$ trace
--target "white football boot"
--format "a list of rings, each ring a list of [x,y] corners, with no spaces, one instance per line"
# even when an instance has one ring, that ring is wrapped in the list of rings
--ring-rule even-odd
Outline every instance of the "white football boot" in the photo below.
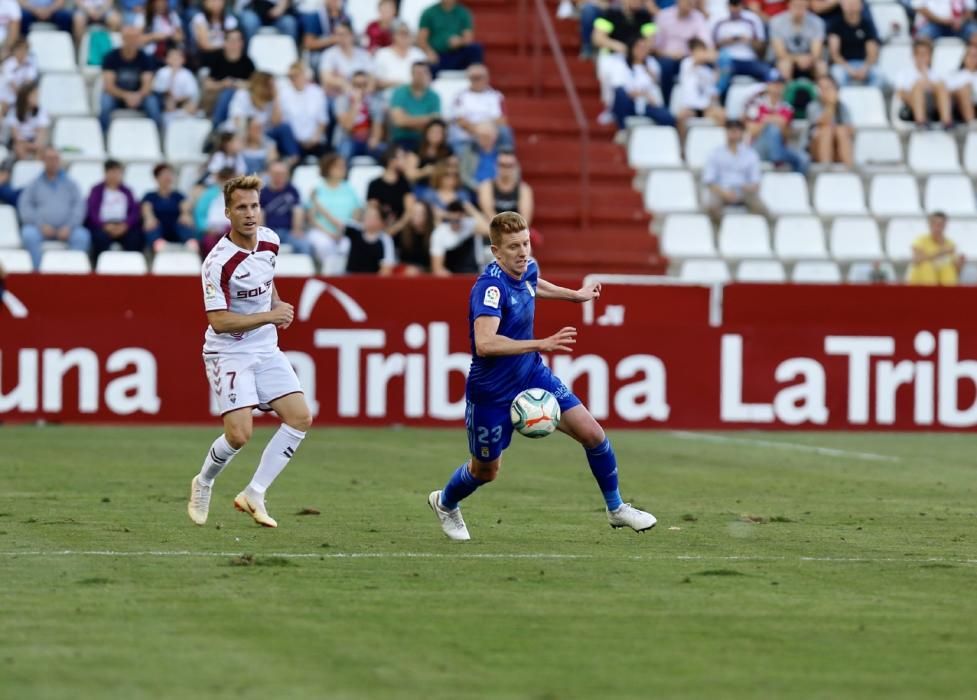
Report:
[[[607,511],[608,520],[611,527],[616,529],[617,528],[629,527],[637,532],[643,532],[649,530],[655,526],[657,522],[656,518],[651,514],[633,507],[630,503],[625,503],[613,511]]]
[[[255,522],[264,527],[273,528],[277,528],[277,521],[268,514],[264,504],[263,500],[259,501],[248,497],[247,491],[243,491],[238,494],[234,500],[234,506],[237,510],[251,515]]]
[[[430,493],[428,499],[428,503],[440,521],[441,527],[446,536],[453,541],[467,541],[471,539],[470,535],[461,513],[460,506],[451,511],[443,508],[440,501],[441,491],[437,490]]]
[[[205,484],[201,481],[198,475],[193,478],[191,485],[191,493],[187,508],[189,516],[194,523],[198,525],[204,525],[207,521],[212,490],[212,487]]]

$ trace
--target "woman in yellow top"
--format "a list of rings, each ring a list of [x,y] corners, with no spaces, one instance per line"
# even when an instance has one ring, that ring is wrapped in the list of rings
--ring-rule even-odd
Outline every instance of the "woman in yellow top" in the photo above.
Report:
[[[909,284],[954,286],[958,284],[958,275],[964,261],[964,256],[956,254],[955,244],[945,237],[946,214],[942,212],[935,212],[929,216],[930,233],[920,236],[912,244],[912,263],[909,269],[908,278]]]

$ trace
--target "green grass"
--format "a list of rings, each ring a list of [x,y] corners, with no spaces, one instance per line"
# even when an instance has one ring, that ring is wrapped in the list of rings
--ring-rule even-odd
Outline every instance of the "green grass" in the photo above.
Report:
[[[609,529],[580,449],[564,438],[515,442],[498,482],[481,490],[464,508],[474,541],[451,545],[441,534],[424,500],[465,457],[464,431],[314,429],[267,499],[280,529],[265,531],[231,508],[231,498],[247,482],[269,432],[263,429],[218,481],[207,527],[193,527],[184,513],[188,484],[216,430],[210,429],[1,428],[0,438],[0,698],[505,698],[537,700],[580,698],[971,698],[977,681],[977,492],[971,435],[776,434],[733,435],[895,456],[899,461],[876,461],[750,444],[703,442],[666,433],[614,433],[625,496],[656,513],[660,527],[645,535]],[[94,551],[145,553],[131,556],[81,554]]]

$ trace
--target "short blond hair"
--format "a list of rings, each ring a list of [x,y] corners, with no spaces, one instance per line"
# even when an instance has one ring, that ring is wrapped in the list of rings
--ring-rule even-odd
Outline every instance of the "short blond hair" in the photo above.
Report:
[[[491,244],[495,246],[501,246],[503,235],[508,234],[520,233],[528,228],[528,224],[523,216],[516,212],[510,211],[505,211],[495,215],[492,219],[489,227]]]
[[[226,182],[223,187],[223,192],[225,207],[230,208],[233,193],[239,190],[252,190],[260,193],[263,183],[260,177],[254,174],[235,177]]]

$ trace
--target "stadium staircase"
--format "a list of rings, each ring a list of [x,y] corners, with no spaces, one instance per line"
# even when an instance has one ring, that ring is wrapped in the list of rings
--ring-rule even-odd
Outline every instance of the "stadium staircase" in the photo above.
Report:
[[[595,272],[641,274],[664,273],[665,266],[640,195],[632,185],[636,173],[628,166],[626,151],[614,143],[615,126],[597,126],[596,118],[601,109],[594,62],[579,60],[579,31],[577,22],[554,19],[558,0],[546,0],[547,8],[586,117],[590,138],[585,150],[589,160],[589,188],[585,198],[580,176],[582,149],[580,130],[557,66],[536,13],[536,0],[465,0],[475,15],[476,35],[485,48],[493,86],[505,94],[507,114],[517,137],[517,148],[525,180],[534,187],[536,203],[534,226],[543,236],[543,244],[537,251],[543,268],[573,275]],[[542,48],[539,71],[535,70],[535,43],[538,39]],[[589,217],[582,211],[589,200]]]

